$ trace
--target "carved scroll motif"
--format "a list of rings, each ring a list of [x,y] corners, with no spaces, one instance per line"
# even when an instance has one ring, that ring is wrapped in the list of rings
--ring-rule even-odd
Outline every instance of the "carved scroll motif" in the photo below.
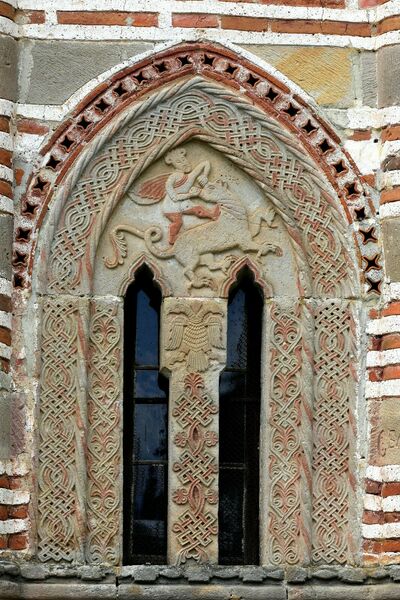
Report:
[[[88,527],[87,558],[92,563],[119,564],[121,497],[121,404],[122,384],[121,361],[122,344],[121,327],[121,307],[117,301],[106,301],[97,299],[92,302],[92,308],[90,324],[89,355],[90,359],[88,409],[88,482],[87,499],[88,503],[87,518]]]
[[[310,558],[311,500],[312,410],[312,370],[310,346],[312,339],[311,319],[307,308],[297,303],[293,306],[281,305],[275,302],[271,306],[268,318],[269,330],[268,334],[270,365],[270,402],[269,483],[270,510],[267,543],[269,547],[268,559],[274,564],[307,564]]]
[[[40,440],[38,483],[38,555],[41,561],[63,561],[83,560],[83,535],[82,525],[85,521],[84,508],[84,460],[84,452],[86,385],[85,380],[87,301],[66,299],[61,298],[48,298],[44,301],[42,328],[42,365],[39,432]],[[78,472],[78,464],[81,468]]]
[[[318,562],[334,562],[345,563],[352,559],[354,547],[351,535],[352,523],[352,512],[355,502],[354,493],[355,477],[353,460],[355,432],[352,401],[355,394],[355,372],[353,365],[355,358],[355,326],[350,303],[333,301],[316,305],[315,314],[315,391],[314,414],[313,494],[313,561]]]
[[[217,504],[217,481],[218,467],[216,454],[207,450],[216,446],[218,439],[217,433],[209,428],[213,421],[213,417],[219,409],[205,388],[203,377],[198,373],[189,373],[184,380],[184,393],[176,400],[172,415],[180,427],[174,438],[174,444],[179,450],[179,456],[172,466],[182,487],[173,490],[173,501],[184,509],[172,525],[172,532],[175,534],[180,547],[177,558],[178,564],[190,558],[200,562],[207,562],[210,558],[207,550],[217,534],[217,520],[215,511],[209,511],[208,506]]]

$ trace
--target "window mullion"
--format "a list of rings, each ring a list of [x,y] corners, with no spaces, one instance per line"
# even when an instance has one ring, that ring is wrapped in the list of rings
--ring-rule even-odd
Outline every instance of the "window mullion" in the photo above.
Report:
[[[218,388],[219,374],[225,363],[226,323],[226,300],[168,298],[163,301],[162,316],[162,351],[161,364],[170,374],[170,421],[171,425],[169,481],[169,516],[168,554],[170,562],[184,562],[190,558],[200,562],[218,563],[218,417],[219,401]]]

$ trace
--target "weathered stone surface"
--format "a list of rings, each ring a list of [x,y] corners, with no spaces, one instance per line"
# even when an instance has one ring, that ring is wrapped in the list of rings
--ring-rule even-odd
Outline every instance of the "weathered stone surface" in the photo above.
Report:
[[[0,371],[0,416],[1,414],[0,423],[0,458],[8,458],[10,455],[11,442],[10,437],[11,409],[10,376],[2,371]]]
[[[378,106],[382,107],[395,105],[400,103],[400,46],[393,45],[385,47],[379,49],[377,53],[378,83]]]
[[[18,48],[17,41],[10,37],[2,36],[0,34],[0,98],[15,101],[17,96],[16,66],[18,59]]]
[[[21,54],[19,80],[19,98],[21,102],[25,102],[41,104],[59,104],[63,102],[84,84],[111,67],[131,57],[151,49],[153,45],[145,42],[114,42],[106,46],[100,42],[91,42],[43,40],[22,40],[21,45]]]
[[[366,106],[375,107],[377,103],[377,69],[376,52],[360,52],[360,75],[361,81],[363,102]]]
[[[13,233],[13,219],[12,215],[0,214],[0,276],[10,280],[12,271],[11,266],[12,247]],[[1,74],[0,76],[0,82],[1,80]]]
[[[363,585],[353,586],[347,585],[315,586],[309,585],[298,587],[288,587],[288,600],[383,600],[398,600],[400,591],[398,585],[394,584],[383,584],[381,585]]]
[[[355,88],[353,80],[353,71],[357,55],[356,51],[342,48],[294,47],[283,46],[279,47],[255,45],[248,45],[244,47],[275,67],[317,100],[321,105],[328,106],[347,107],[353,105],[355,98]]]
[[[398,464],[400,461],[400,423],[399,398],[386,397],[382,400],[370,400],[369,415],[371,426],[371,440],[370,444],[371,460],[375,465],[385,465]]]
[[[297,583],[304,582],[307,580],[308,576],[308,571],[306,568],[298,567],[288,567],[286,573],[287,581],[290,583]]]
[[[0,583],[0,598],[7,600],[19,600],[23,598],[34,600],[94,600],[113,599],[118,597],[118,589],[114,583],[110,584],[90,584],[70,582],[56,583],[27,583],[23,584],[5,581]]]
[[[186,600],[208,598],[215,600],[286,600],[286,593],[284,588],[279,586],[248,586],[222,585],[204,586],[200,585],[192,586],[162,585],[142,587],[133,585],[121,584],[118,589],[118,598],[125,600],[137,599],[150,600]]]
[[[21,576],[26,579],[33,580],[44,580],[48,576],[48,572],[46,568],[42,565],[33,563],[26,564],[21,564]]]
[[[382,225],[384,247],[386,276],[393,282],[400,281],[400,247],[399,243],[400,235],[400,218],[394,218],[390,219],[386,219]],[[400,60],[400,52],[399,54],[399,62]]]

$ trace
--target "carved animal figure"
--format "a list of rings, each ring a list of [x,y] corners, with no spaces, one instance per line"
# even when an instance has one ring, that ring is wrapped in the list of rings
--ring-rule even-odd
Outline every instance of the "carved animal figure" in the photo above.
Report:
[[[231,250],[238,249],[245,253],[255,252],[257,260],[268,253],[282,254],[281,247],[267,242],[259,244],[254,238],[260,230],[262,220],[271,227],[276,214],[273,208],[258,209],[248,216],[246,209],[225,182],[207,182],[199,193],[202,200],[208,203],[220,205],[220,215],[217,220],[199,224],[180,232],[173,246],[166,248],[160,248],[157,244],[163,237],[163,230],[157,226],[152,226],[143,231],[135,227],[122,225],[115,227],[110,236],[115,253],[114,259],[105,259],[106,267],[113,268],[123,263],[126,256],[126,243],[124,233],[130,233],[144,240],[147,248],[157,259],[165,259],[174,258],[184,267],[184,273],[189,280],[189,287],[198,288],[202,287],[213,286],[213,278],[205,276],[196,277],[196,270],[200,267],[206,267],[210,272],[218,270],[226,271],[236,257],[229,256],[220,261],[215,260],[214,253],[220,253]]]
[[[223,311],[217,308],[212,309],[208,306],[204,306],[201,302],[195,302],[192,307],[188,306],[183,306],[176,310],[169,313],[171,315],[175,314],[171,322],[166,350],[172,351],[177,350],[175,362],[186,361],[186,366],[189,371],[194,372],[203,372],[208,368],[209,362],[213,348],[223,349],[222,330],[222,323]]]

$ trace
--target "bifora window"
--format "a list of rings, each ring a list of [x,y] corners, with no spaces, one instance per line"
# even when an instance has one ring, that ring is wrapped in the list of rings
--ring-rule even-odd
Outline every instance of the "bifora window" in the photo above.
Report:
[[[154,283],[151,271],[145,265],[138,272],[127,293],[125,301],[124,420],[124,564],[165,564],[167,560],[168,444],[168,380],[159,373],[159,341],[161,293]],[[218,539],[220,564],[259,564],[259,492],[260,488],[259,467],[261,370],[261,351],[263,299],[250,271],[244,268],[229,294],[227,316],[227,355],[225,367],[220,377],[219,446],[219,512]]]
[[[168,427],[168,380],[159,373],[159,326],[161,302],[161,292],[154,284],[151,272],[146,266],[139,270],[133,283],[129,288],[125,300],[124,385],[124,564],[165,564],[167,559]]]
[[[259,473],[260,408],[262,315],[263,303],[261,294],[248,270],[241,272],[237,285],[230,291],[228,305],[227,352],[226,367],[220,376],[219,474],[219,564],[259,564],[259,492],[260,488]]]

